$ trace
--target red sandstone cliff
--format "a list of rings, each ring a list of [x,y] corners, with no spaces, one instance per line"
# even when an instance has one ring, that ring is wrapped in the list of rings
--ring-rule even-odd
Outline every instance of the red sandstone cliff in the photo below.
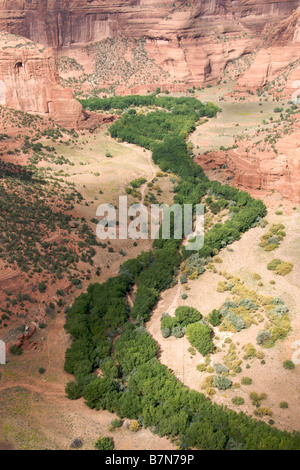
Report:
[[[300,5],[298,0],[287,1],[283,0],[190,0],[189,2],[180,0],[30,0],[0,0],[0,29],[5,30],[57,48],[62,47],[67,47],[75,43],[87,43],[120,34],[129,37],[139,37],[143,36],[155,39],[163,38],[171,39],[173,35],[181,38],[188,37],[195,37],[207,32],[213,26],[227,27],[233,31],[240,29],[240,24],[259,32],[269,21],[277,21],[290,15]]]
[[[71,90],[60,85],[58,73],[52,49],[50,49],[23,38],[4,33],[0,33],[0,104],[26,112],[39,113],[44,115],[48,115],[54,118],[58,124],[70,128],[77,128],[82,115],[82,107],[74,98]]]
[[[300,173],[300,122],[297,121],[290,135],[282,135],[276,144],[277,153],[269,151],[259,152],[256,147],[251,147],[251,142],[247,142],[244,146],[233,150],[208,153],[196,158],[195,161],[203,167],[206,171],[221,167],[224,177],[231,176],[231,185],[235,186],[257,195],[258,190],[269,192],[276,191],[289,200],[298,203],[300,202],[300,187],[299,183]],[[250,151],[246,150],[250,147]]]
[[[189,85],[199,85],[216,82],[228,64],[239,57],[249,54],[262,45],[262,33],[266,27],[274,28],[283,20],[289,17],[299,5],[299,0],[286,1],[282,0],[192,0],[188,2],[180,0],[29,0],[0,0],[0,29],[24,36],[43,44],[59,49],[77,48],[89,43],[119,36],[133,39],[144,37],[146,41],[146,49],[149,56],[154,61],[175,80],[179,80]],[[224,40],[225,34],[230,40]]]
[[[242,74],[237,83],[238,88],[261,88],[276,77],[286,72],[288,65],[300,60],[300,6],[292,15],[282,21],[271,31],[267,37],[263,48],[259,50],[253,63],[246,73]],[[292,76],[289,81],[286,89],[291,92],[292,83],[300,79],[300,63],[297,67],[293,72]]]

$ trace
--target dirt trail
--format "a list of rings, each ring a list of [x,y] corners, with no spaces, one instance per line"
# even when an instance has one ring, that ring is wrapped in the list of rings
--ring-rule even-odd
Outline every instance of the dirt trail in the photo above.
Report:
[[[178,300],[180,295],[182,291],[182,284],[178,281],[176,294],[175,295],[173,300],[171,304],[167,310],[167,314],[168,313],[171,315],[173,315],[178,305]],[[181,275],[178,275],[178,279],[180,276]]]
[[[63,385],[59,384],[53,384],[45,383],[44,387],[39,381],[39,385],[30,384],[27,382],[21,383],[23,382],[19,382],[17,383],[11,384],[7,384],[3,386],[0,387],[0,392],[6,390],[12,389],[16,387],[20,387],[33,392],[41,395],[46,396],[65,397],[65,391]],[[51,388],[53,388],[53,389],[52,391]],[[54,390],[56,388],[58,389]]]

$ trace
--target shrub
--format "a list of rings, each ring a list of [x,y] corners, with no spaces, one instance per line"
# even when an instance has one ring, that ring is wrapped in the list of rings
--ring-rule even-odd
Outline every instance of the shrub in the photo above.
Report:
[[[266,342],[272,338],[272,334],[267,330],[261,330],[263,331],[259,331],[257,335],[256,340],[259,345],[262,345]]]
[[[226,377],[222,375],[217,375],[213,377],[213,386],[219,389],[220,390],[224,390],[229,389],[232,385],[232,381]]]
[[[164,338],[168,338],[170,336],[171,332],[170,328],[163,328],[162,330],[161,328],[161,333]]]
[[[244,359],[247,359],[252,358],[256,356],[256,350],[254,346],[250,343],[248,343],[244,345],[243,349],[245,353],[244,355]]]
[[[196,352],[195,348],[191,347],[189,347],[188,350],[188,351],[193,357],[196,353]]]
[[[177,326],[172,329],[172,335],[176,338],[182,338],[184,336],[184,332],[183,328],[180,327],[182,326]]]
[[[287,360],[283,362],[283,367],[288,370],[291,370],[295,368],[295,364],[290,360]]]
[[[288,403],[285,401],[281,401],[279,405],[280,408],[283,409],[287,409],[288,407]]]
[[[287,306],[283,305],[276,305],[276,306],[272,311],[271,309],[270,313],[280,318],[282,318],[289,310]]]
[[[253,280],[260,280],[261,278],[261,276],[257,273],[253,273],[252,278],[253,276]]]
[[[82,447],[83,444],[81,439],[77,438],[76,438],[71,442],[70,447],[70,448],[74,449],[78,449],[78,448]]]
[[[273,414],[271,410],[269,408],[265,407],[258,407],[258,408],[254,410],[254,414],[259,417],[268,416],[272,416]]]
[[[261,393],[260,395],[256,392],[254,391],[249,394],[253,406],[260,406],[261,402],[262,401],[266,399],[267,399],[267,395],[265,393]]]
[[[243,377],[241,381],[242,385],[251,385],[253,381],[250,377]]]
[[[112,427],[115,428],[120,428],[122,425],[122,420],[118,418],[114,419],[111,423]]]
[[[95,449],[98,450],[113,450],[114,448],[114,443],[112,438],[108,437],[99,437],[95,444]]]
[[[240,406],[238,405],[243,405],[245,401],[244,400],[242,397],[236,396],[233,398],[232,399],[232,403],[235,405]]]
[[[133,420],[129,425],[129,429],[131,432],[135,432],[139,431],[140,427],[140,425],[138,421],[137,420]]]
[[[143,184],[147,182],[147,180],[145,178],[141,177],[136,179],[132,181],[131,181],[130,185],[134,188],[138,188],[143,185]]]
[[[275,269],[283,262],[279,259],[273,259],[272,261],[268,263],[267,268],[268,270],[272,270],[275,271]]]
[[[10,348],[10,353],[17,356],[23,354],[23,350],[17,346],[16,345],[12,345]]]
[[[291,272],[293,268],[293,264],[289,262],[283,262],[277,266],[275,270],[275,273],[279,275],[284,276]]]
[[[40,293],[44,293],[45,292],[47,288],[46,284],[42,281],[40,283],[39,281],[38,288],[38,289]]]
[[[272,251],[277,248],[278,248],[278,244],[272,243],[274,244],[270,244],[265,247],[264,250],[268,252],[271,251]]]
[[[40,374],[44,374],[46,371],[47,370],[42,367],[41,366],[38,370],[38,371]]]
[[[246,325],[244,320],[241,316],[237,315],[232,312],[231,312],[227,315],[226,319],[228,322],[232,324],[236,331],[237,332],[241,331],[241,330],[246,328]]]
[[[220,324],[222,320],[222,316],[220,311],[215,309],[209,314],[208,319],[209,323],[211,323],[211,325],[215,327],[220,325]]]
[[[214,365],[213,363],[213,367],[217,374],[221,374],[222,372],[225,373],[229,372],[229,369],[225,366],[224,365],[219,363],[215,363]]]
[[[240,300],[239,305],[243,306],[248,310],[257,310],[258,308],[258,306],[251,300],[253,299],[248,298],[244,298]]]

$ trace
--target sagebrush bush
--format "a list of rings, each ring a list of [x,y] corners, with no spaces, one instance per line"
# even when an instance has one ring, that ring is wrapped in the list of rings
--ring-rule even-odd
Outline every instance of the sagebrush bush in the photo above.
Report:
[[[283,262],[277,266],[275,270],[275,274],[277,274],[283,276],[287,275],[288,274],[292,271],[293,267],[293,264],[289,262]]]
[[[273,416],[273,414],[271,410],[267,407],[259,407],[254,410],[254,414],[259,417],[269,416]]]
[[[273,270],[273,271],[283,262],[279,259],[273,259],[272,261],[268,263],[267,268],[269,270]]]
[[[229,369],[225,366],[224,365],[219,363],[215,363],[214,365],[213,363],[213,367],[217,374],[225,373],[229,372]]]
[[[228,378],[222,375],[217,375],[213,377],[213,386],[219,389],[220,390],[224,390],[229,389],[232,385],[232,381]]]

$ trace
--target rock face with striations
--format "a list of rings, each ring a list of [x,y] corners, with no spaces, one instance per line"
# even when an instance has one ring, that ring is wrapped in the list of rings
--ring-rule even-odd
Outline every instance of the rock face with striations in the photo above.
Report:
[[[300,7],[287,18],[281,21],[268,35],[263,48],[259,50],[251,67],[238,79],[237,86],[240,88],[261,88],[278,76],[285,73],[289,65],[295,63],[300,60]],[[296,70],[293,71],[292,83],[297,80],[300,80],[300,64],[298,64]]]
[[[77,48],[90,43],[120,36],[131,39],[145,38],[147,54],[164,70],[169,73],[171,78],[189,85],[202,85],[206,83],[215,83],[230,63],[238,58],[251,54],[256,48],[262,46],[264,28],[273,29],[282,21],[289,17],[299,5],[299,0],[233,0],[192,0],[188,2],[180,0],[27,0],[0,0],[0,29],[29,38],[34,41],[53,47],[57,50]]]
[[[57,123],[65,127],[72,128],[77,128],[82,115],[82,107],[73,97],[72,91],[67,88],[63,88],[60,84],[58,73],[55,60],[52,49],[43,46],[23,38],[5,33],[0,33],[0,105],[9,107],[26,112],[36,113],[53,117]]]

